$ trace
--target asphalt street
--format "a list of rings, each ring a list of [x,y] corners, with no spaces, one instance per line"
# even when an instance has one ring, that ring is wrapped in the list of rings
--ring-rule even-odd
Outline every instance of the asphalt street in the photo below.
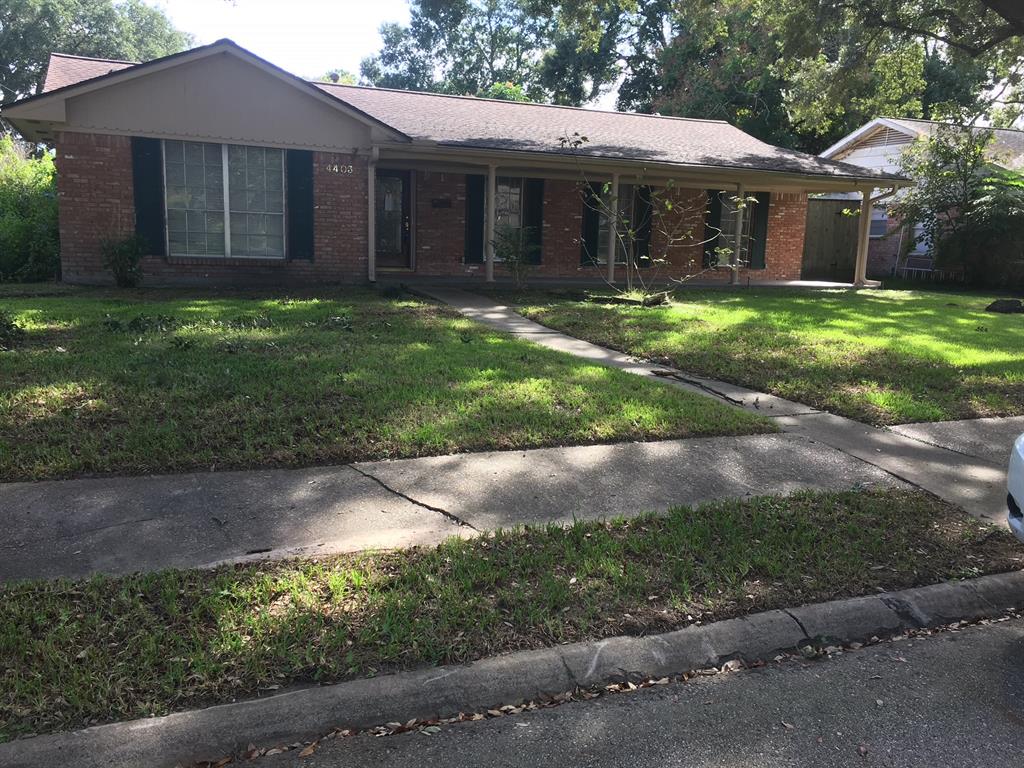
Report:
[[[672,766],[738,768],[862,766],[976,766],[1018,768],[1024,764],[1024,618],[875,645],[822,660],[788,660],[759,669],[722,674],[519,714],[446,726],[432,736],[417,732],[381,737],[366,735],[321,742],[312,756],[298,757],[298,750],[245,763],[256,768],[339,768],[343,766],[474,767],[585,766],[595,768]]]

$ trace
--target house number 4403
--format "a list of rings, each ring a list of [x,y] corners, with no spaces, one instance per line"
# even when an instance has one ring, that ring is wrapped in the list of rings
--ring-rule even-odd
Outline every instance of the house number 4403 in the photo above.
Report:
[[[326,164],[326,170],[331,173],[350,174],[354,173],[354,168],[352,164],[347,165],[341,164]]]

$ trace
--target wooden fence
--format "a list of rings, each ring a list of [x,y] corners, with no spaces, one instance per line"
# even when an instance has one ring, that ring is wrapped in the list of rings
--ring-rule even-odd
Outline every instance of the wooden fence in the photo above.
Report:
[[[844,209],[856,210],[859,206],[859,200],[832,200],[811,198],[808,205],[807,223],[802,263],[802,278],[806,280],[824,280],[842,282],[851,282],[854,276],[859,217],[842,214]]]

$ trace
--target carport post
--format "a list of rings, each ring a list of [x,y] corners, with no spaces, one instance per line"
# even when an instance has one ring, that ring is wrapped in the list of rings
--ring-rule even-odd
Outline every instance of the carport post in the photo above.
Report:
[[[858,223],[858,236],[855,265],[854,282],[854,287],[864,287],[866,283],[866,271],[872,212],[871,189],[863,189],[860,211],[860,219]]]
[[[609,237],[607,257],[607,280],[610,284],[615,282],[615,263],[617,250],[618,224],[618,214],[619,208],[618,204],[619,192],[619,174],[615,171],[612,175],[610,191],[610,199],[608,205],[609,231]]]
[[[494,282],[494,251],[496,204],[496,166],[492,164],[488,168],[486,202],[485,237],[485,282]]]

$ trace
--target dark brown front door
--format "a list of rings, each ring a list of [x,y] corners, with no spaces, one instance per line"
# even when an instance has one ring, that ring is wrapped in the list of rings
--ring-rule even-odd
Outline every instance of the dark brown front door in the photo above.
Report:
[[[410,175],[409,171],[378,170],[375,183],[376,203],[375,225],[376,233],[376,262],[379,267],[388,268],[407,268],[411,266],[410,251]]]

